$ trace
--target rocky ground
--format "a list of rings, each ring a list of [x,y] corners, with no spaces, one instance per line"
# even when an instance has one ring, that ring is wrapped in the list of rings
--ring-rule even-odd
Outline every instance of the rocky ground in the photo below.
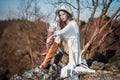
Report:
[[[109,70],[101,69],[102,70],[96,70],[96,72],[94,73],[83,73],[79,74],[79,78],[77,79],[75,79],[67,78],[63,80],[118,80],[120,79],[120,70],[119,72],[118,67],[111,66]],[[25,72],[21,75],[15,74],[16,75],[12,76],[10,80],[61,80],[63,79],[60,79],[59,74],[59,72],[56,76],[56,73],[52,73],[52,75],[51,75],[47,73],[42,73],[44,74],[40,73],[34,73],[34,70],[30,70]],[[103,65],[105,66],[104,67],[108,67],[108,65],[110,66],[110,64],[109,64],[105,64],[105,65],[103,63],[94,62],[94,64],[92,65],[96,64],[95,65],[99,66],[99,68],[100,69],[101,67],[100,68],[101,64],[103,66]],[[96,66],[92,66],[92,67],[96,67]]]

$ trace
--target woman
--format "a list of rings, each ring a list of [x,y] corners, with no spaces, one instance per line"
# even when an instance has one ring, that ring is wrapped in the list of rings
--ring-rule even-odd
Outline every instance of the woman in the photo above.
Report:
[[[86,71],[89,69],[90,72],[94,72],[95,71],[90,71],[90,69],[86,66],[86,61],[82,58],[81,57],[81,52],[80,41],[80,37],[79,26],[78,26],[76,21],[72,19],[72,15],[69,9],[64,6],[63,6],[59,9],[58,9],[56,13],[58,14],[60,21],[61,26],[64,26],[64,28],[60,30],[54,32],[54,36],[60,36],[61,40],[62,40],[66,41],[68,45],[69,53],[68,52],[69,56],[69,60],[68,64],[64,67],[62,68],[61,73],[61,77],[67,77],[67,70],[68,70],[83,71],[78,69],[83,69],[80,67],[78,67],[78,65],[85,64],[85,65],[82,66],[86,67],[87,70]]]
[[[67,71],[70,70],[75,70],[76,72],[80,71],[85,72],[83,71],[89,72],[93,72],[95,71],[90,71],[90,69],[86,66],[86,62],[85,59],[81,58],[81,52],[80,41],[80,37],[79,28],[75,20],[73,19],[72,18],[72,14],[69,9],[64,6],[60,7],[56,12],[57,16],[58,15],[60,22],[60,26],[58,27],[62,28],[54,32],[54,34],[48,39],[48,43],[51,41],[49,40],[53,38],[51,37],[56,37],[55,40],[55,41],[49,50],[43,62],[39,67],[41,69],[46,69],[49,64],[50,61],[58,47],[58,45],[59,45],[61,41],[67,42],[67,44],[69,52],[68,51],[69,56],[69,60],[68,64],[64,67],[62,68],[61,73],[61,78],[63,78],[67,77]]]

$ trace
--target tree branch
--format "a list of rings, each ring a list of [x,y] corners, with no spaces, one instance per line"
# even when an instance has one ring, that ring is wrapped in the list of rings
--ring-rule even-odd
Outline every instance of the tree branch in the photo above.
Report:
[[[114,18],[120,10],[120,6],[116,11],[111,17],[109,21],[104,25],[103,26],[99,31],[97,27],[93,35],[89,41],[85,46],[82,51],[82,55],[85,57],[87,51],[89,46],[93,43],[91,42],[95,42],[93,41],[97,38],[97,34],[98,36],[106,27]]]

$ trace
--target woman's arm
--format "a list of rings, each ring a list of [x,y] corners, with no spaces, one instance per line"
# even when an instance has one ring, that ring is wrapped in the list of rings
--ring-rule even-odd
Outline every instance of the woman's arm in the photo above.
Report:
[[[68,24],[68,25],[63,28],[63,29],[55,31],[54,34],[54,35],[58,36],[56,35],[61,35],[67,33],[67,31],[68,31],[72,28],[71,25]]]

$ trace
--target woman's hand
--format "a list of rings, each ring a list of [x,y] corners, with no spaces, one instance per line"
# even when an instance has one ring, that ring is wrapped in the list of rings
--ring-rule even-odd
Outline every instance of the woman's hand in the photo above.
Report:
[[[51,36],[47,38],[46,42],[47,44],[51,42],[53,38],[53,35],[51,35]]]
[[[59,44],[61,41],[60,36],[56,36],[55,38],[55,42]]]

